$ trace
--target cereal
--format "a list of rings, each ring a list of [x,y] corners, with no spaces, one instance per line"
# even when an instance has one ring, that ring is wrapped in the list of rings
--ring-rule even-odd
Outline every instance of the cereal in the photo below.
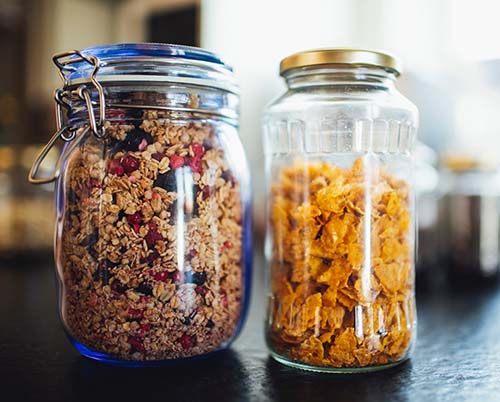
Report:
[[[89,136],[70,156],[65,169],[66,203],[60,243],[61,252],[58,260],[64,288],[62,307],[63,320],[70,335],[90,349],[124,360],[163,360],[193,356],[219,349],[232,338],[239,321],[242,299],[242,227],[240,183],[231,172],[224,151],[213,126],[208,123],[197,124],[170,119],[167,112],[148,110],[136,125],[122,122],[107,123],[107,138],[104,142]]]
[[[351,368],[381,365],[398,361],[404,358],[411,344],[414,322],[412,252],[409,190],[406,183],[390,175],[381,168],[373,168],[366,175],[363,159],[357,159],[349,170],[323,162],[297,162],[281,170],[279,180],[273,184],[271,206],[271,232],[272,246],[271,269],[271,323],[268,336],[271,348],[277,353],[294,361],[315,366],[339,368]]]

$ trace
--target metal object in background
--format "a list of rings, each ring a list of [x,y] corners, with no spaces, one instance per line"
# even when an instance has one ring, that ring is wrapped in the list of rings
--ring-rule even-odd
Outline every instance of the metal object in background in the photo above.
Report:
[[[481,195],[448,194],[445,199],[446,209],[448,216],[448,223],[447,250],[450,276],[469,276],[489,278],[498,274],[499,266],[499,219],[500,213],[499,196]]]
[[[474,280],[489,282],[500,276],[500,173],[498,169],[482,166],[476,162],[466,163],[462,160],[458,163],[456,159],[445,161],[446,168],[445,172],[450,188],[443,201],[444,225],[444,247],[448,278],[451,283],[465,281],[469,283]]]

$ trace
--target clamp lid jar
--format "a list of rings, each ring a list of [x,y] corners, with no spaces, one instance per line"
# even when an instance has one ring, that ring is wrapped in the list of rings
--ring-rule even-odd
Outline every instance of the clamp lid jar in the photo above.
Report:
[[[251,260],[249,171],[238,135],[238,102],[237,87],[231,69],[215,55],[201,49],[161,44],[123,44],[97,47],[55,55],[54,60],[65,85],[56,92],[58,130],[45,150],[60,138],[66,142],[53,177],[40,178],[36,176],[39,159],[30,173],[33,182],[57,180],[57,220],[55,253],[60,292],[60,315],[70,340],[83,355],[96,359],[131,366],[156,365],[179,359],[203,355],[227,347],[241,329],[248,302]]]

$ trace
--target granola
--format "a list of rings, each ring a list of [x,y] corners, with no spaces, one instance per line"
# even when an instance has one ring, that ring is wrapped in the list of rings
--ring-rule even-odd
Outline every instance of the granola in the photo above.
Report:
[[[138,121],[116,120],[106,126],[108,137],[104,142],[89,135],[71,154],[66,164],[64,183],[66,195],[58,260],[63,289],[61,308],[66,329],[73,338],[90,349],[123,360],[161,360],[188,357],[216,350],[227,344],[235,334],[240,318],[243,292],[242,285],[242,200],[239,179],[231,171],[226,152],[213,123],[171,118],[167,111],[147,110]]]
[[[280,171],[279,179],[273,184],[271,208],[271,237],[272,243],[271,272],[270,325],[267,339],[273,351],[291,360],[313,366],[340,368],[351,368],[382,365],[403,360],[411,344],[414,326],[413,265],[413,252],[409,188],[405,181],[397,179],[370,161],[370,170],[366,170],[363,159],[358,159],[347,169],[325,162],[310,162],[298,161]]]

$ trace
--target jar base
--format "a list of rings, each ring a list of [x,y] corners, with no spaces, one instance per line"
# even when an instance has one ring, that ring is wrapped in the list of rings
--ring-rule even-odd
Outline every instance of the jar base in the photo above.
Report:
[[[224,351],[229,348],[229,344],[221,346],[219,349],[200,355],[183,358],[164,360],[138,361],[132,360],[122,360],[118,359],[112,355],[100,352],[90,349],[70,336],[68,336],[70,342],[81,355],[89,359],[112,365],[131,368],[149,368],[171,366],[181,364],[186,362],[205,359]]]
[[[271,357],[278,362],[289,367],[290,367],[307,371],[320,373],[339,374],[347,374],[366,373],[380,371],[394,367],[399,365],[409,359],[409,357],[406,357],[396,362],[391,363],[382,365],[375,366],[359,367],[350,367],[342,368],[313,366],[306,364],[290,360],[271,351],[270,352]]]

